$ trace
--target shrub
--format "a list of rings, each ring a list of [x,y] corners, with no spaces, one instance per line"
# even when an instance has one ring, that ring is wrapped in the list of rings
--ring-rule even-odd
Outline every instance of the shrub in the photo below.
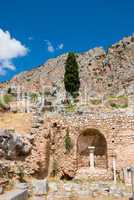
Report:
[[[12,95],[10,94],[7,94],[0,96],[0,106],[2,109],[6,109],[9,105],[9,104],[12,100]]]
[[[124,104],[120,105],[120,104],[111,103],[111,107],[114,108],[118,109],[121,108],[127,108],[128,106],[128,104]]]
[[[25,175],[24,171],[24,167],[22,166],[17,165],[17,168],[16,173],[18,176],[19,181],[23,183],[24,181],[25,183],[25,178],[24,180]]]
[[[108,97],[109,100],[118,99],[118,100],[123,99],[125,100],[126,99],[127,101],[128,97],[128,96],[123,95],[117,96],[112,95]]]
[[[71,150],[73,146],[71,138],[69,135],[69,131],[68,128],[65,136],[64,141],[65,148],[67,152],[71,152],[69,151]]]
[[[113,108],[118,108],[117,104],[115,103],[110,103],[110,106]]]
[[[11,94],[12,93],[12,89],[9,87],[7,91],[8,94]]]
[[[90,99],[90,102],[94,105],[98,105],[102,103],[102,100],[100,99]]]
[[[68,112],[75,112],[76,110],[76,104],[68,103],[65,107],[65,111]]]
[[[36,102],[38,98],[38,94],[36,93],[32,93],[31,92],[30,97],[33,102]]]
[[[78,96],[79,92],[80,83],[79,76],[79,68],[78,64],[76,60],[76,57],[74,53],[69,53],[65,64],[65,68],[64,81],[65,88],[67,93],[68,93],[74,98],[76,98]]]
[[[53,162],[51,176],[53,177],[57,176],[58,172],[58,164],[56,160],[53,161]]]
[[[128,106],[128,97],[124,95],[120,96],[110,96],[108,100],[111,107],[114,108],[118,109],[121,108],[127,108]]]
[[[127,103],[123,104],[120,104],[112,103],[110,104],[112,108],[117,108],[115,109],[123,108],[127,108],[128,106],[128,104]]]

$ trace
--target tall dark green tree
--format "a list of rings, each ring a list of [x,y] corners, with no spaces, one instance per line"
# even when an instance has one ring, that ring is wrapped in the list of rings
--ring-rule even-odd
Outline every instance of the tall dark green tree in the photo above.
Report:
[[[79,78],[79,68],[78,64],[76,60],[76,57],[74,53],[69,53],[65,64],[65,68],[64,81],[65,88],[67,93],[71,95],[74,98],[76,98],[79,94],[80,81]]]

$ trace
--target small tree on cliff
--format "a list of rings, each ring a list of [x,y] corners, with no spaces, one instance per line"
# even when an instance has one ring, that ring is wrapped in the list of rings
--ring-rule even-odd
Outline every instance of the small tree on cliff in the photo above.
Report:
[[[65,64],[65,70],[64,79],[64,83],[67,94],[71,95],[74,98],[76,98],[79,94],[80,81],[79,78],[79,68],[78,64],[76,60],[76,57],[74,53],[69,53]]]

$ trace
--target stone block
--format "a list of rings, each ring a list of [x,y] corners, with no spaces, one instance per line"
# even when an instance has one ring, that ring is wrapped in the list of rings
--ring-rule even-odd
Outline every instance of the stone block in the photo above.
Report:
[[[4,190],[3,186],[0,186],[0,194],[3,194]]]
[[[0,200],[28,200],[28,190],[15,190],[17,189],[13,190],[2,195],[0,195]]]
[[[57,192],[58,190],[58,184],[55,182],[49,182],[49,190],[52,192]]]
[[[35,196],[39,196],[46,195],[48,191],[48,182],[45,178],[44,180],[39,180],[33,181],[33,185],[32,183],[33,187],[33,193]]]
[[[15,188],[17,189],[24,190],[28,189],[28,184],[26,183],[20,183],[16,184]]]

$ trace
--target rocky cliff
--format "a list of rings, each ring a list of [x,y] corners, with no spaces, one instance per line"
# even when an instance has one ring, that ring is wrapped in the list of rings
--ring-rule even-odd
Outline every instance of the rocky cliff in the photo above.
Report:
[[[95,48],[83,53],[76,54],[77,56],[77,60],[79,64],[80,76],[80,81],[81,85],[80,89],[80,93],[82,96],[86,94],[90,97],[94,97],[112,95],[126,95],[133,92],[134,80],[134,36],[124,38],[120,41],[113,45],[106,51],[102,48]],[[23,72],[15,76],[12,80],[8,82],[8,86],[23,86],[24,91],[42,92],[44,87],[49,87],[49,90],[56,95],[56,93],[61,94],[65,93],[64,88],[63,80],[64,76],[64,65],[67,57],[67,53],[56,58],[48,60],[46,63],[37,68],[30,71]]]

